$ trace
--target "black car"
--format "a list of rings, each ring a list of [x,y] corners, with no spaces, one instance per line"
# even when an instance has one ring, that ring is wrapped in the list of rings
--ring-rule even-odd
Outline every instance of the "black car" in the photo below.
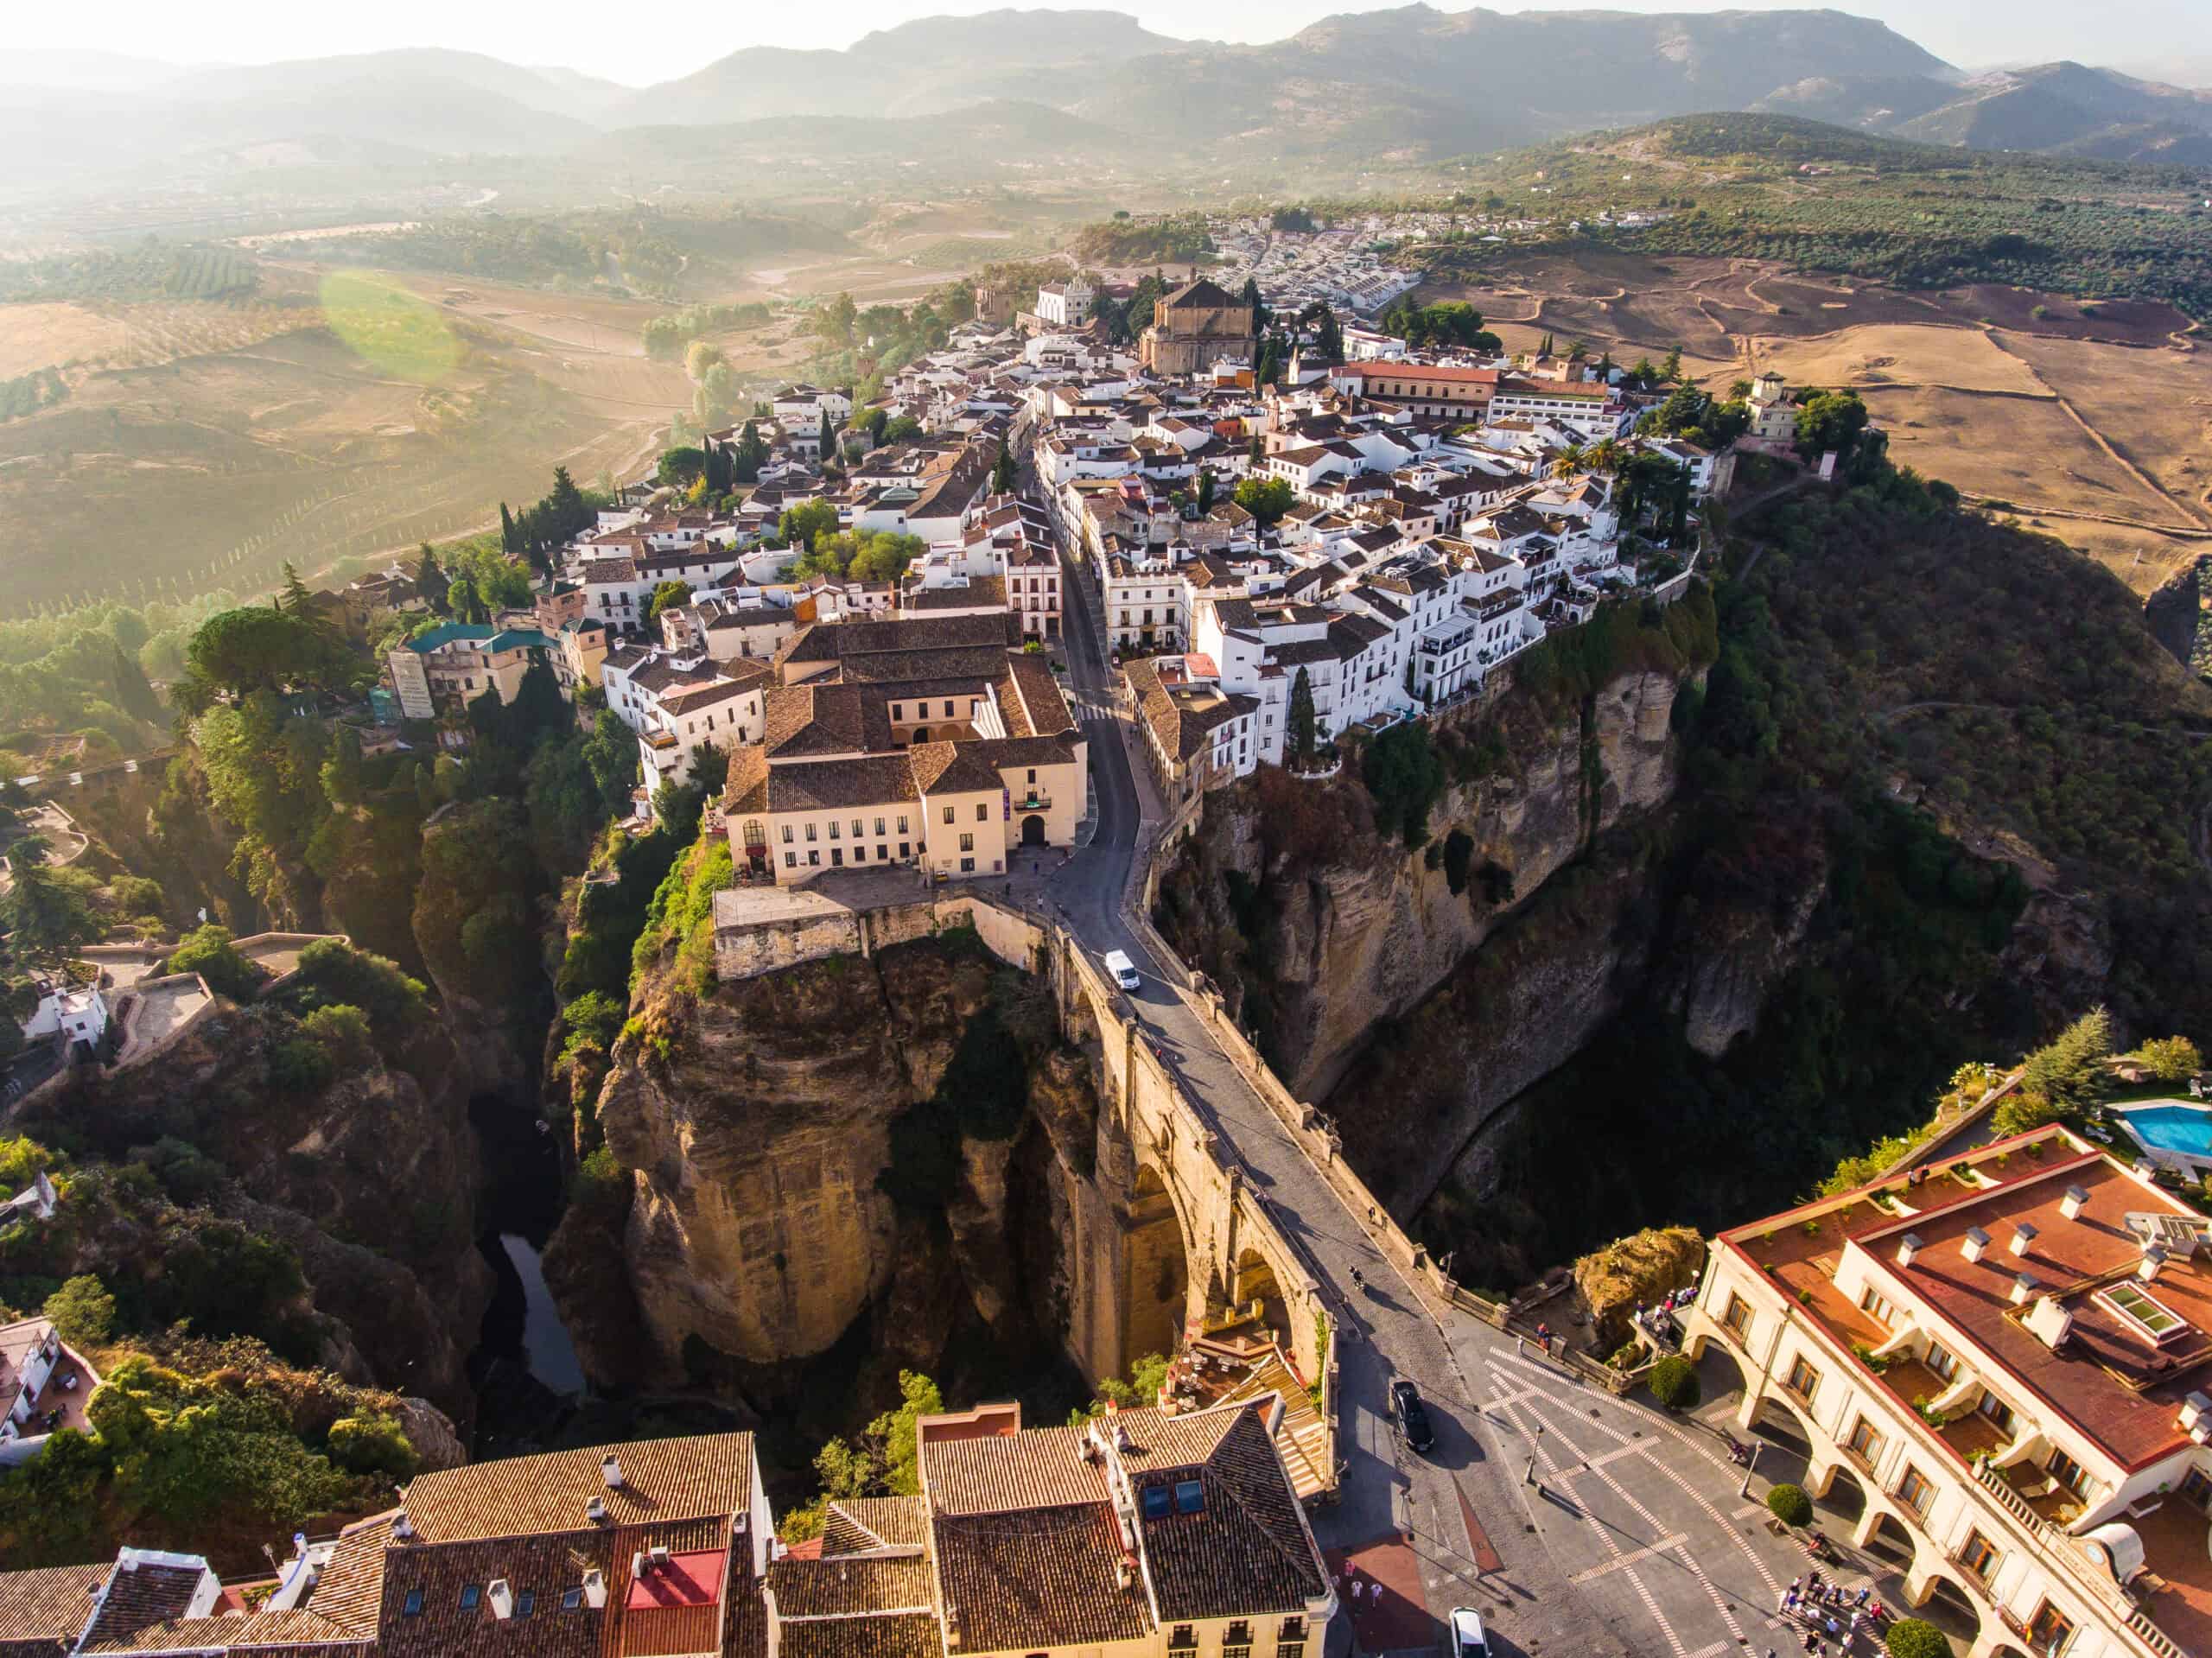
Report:
[[[1401,1378],[1390,1384],[1390,1397],[1393,1417],[1408,1445],[1416,1452],[1427,1452],[1433,1447],[1434,1435],[1425,1406],[1414,1382]]]

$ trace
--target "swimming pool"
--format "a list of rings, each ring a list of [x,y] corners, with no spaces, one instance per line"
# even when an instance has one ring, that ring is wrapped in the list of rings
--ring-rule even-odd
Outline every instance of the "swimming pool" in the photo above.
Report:
[[[2124,1126],[2146,1151],[2197,1164],[2212,1165],[2212,1109],[2177,1102],[2153,1103],[2117,1111]]]

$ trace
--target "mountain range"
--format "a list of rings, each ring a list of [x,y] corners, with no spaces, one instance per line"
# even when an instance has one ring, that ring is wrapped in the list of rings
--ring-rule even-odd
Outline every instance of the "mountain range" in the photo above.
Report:
[[[924,118],[988,110],[988,130],[1032,130],[1048,111],[1071,118],[1071,148],[1168,174],[1321,159],[1356,166],[1374,156],[1427,162],[1696,111],[1753,110],[1791,114],[1936,143],[2198,164],[2212,163],[2212,94],[2067,62],[1967,75],[1879,22],[1830,10],[1666,13],[1442,11],[1418,4],[1328,17],[1283,40],[1254,46],[1181,41],[1148,32],[1126,14],[1100,10],[1014,10],[917,19],[838,50],[740,49],[680,79],[637,90],[570,70],[530,67],[479,54],[429,48],[249,67],[165,65],[108,53],[16,53],[0,86],[0,149],[45,181],[98,181],[99,175],[283,160],[665,155],[689,143],[684,130],[709,127],[762,136],[774,122],[897,123],[908,133]],[[86,92],[128,93],[127,118]]]

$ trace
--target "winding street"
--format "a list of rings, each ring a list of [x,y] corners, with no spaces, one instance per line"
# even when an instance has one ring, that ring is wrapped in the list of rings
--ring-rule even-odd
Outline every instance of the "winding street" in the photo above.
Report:
[[[1796,1648],[1798,1632],[1774,1617],[1780,1589],[1808,1564],[1796,1546],[1770,1534],[1758,1502],[1768,1481],[1802,1471],[1786,1443],[1764,1444],[1748,1498],[1720,1432],[1740,1395],[1741,1379],[1715,1344],[1701,1368],[1707,1404],[1695,1417],[1673,1417],[1591,1387],[1478,1318],[1438,1308],[1397,1272],[1362,1217],[1353,1215],[1232,1063],[1128,923],[1122,909],[1152,782],[1129,759],[1135,728],[1115,694],[1086,572],[1061,549],[1071,698],[1088,738],[1097,821],[1095,836],[1051,878],[1047,895],[1089,950],[1126,951],[1145,978],[1130,997],[1144,1026],[1306,1261],[1336,1314],[1340,1354],[1341,1496],[1314,1521],[1325,1549],[1346,1551],[1395,1591],[1384,1610],[1338,1616],[1329,1651],[1440,1650],[1452,1607],[1479,1610],[1498,1654],[1652,1655],[1699,1658]],[[1391,1425],[1387,1388],[1398,1376],[1413,1379],[1429,1407],[1437,1441],[1426,1455],[1406,1448]],[[1872,1559],[1860,1564],[1894,1604],[1895,1584]],[[1824,1524],[1840,1540],[1849,1520],[1831,1511]]]

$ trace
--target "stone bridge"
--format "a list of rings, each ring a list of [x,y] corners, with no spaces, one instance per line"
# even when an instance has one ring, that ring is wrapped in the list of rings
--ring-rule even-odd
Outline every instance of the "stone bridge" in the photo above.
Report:
[[[1197,1102],[1141,1032],[1123,992],[1109,982],[1069,931],[1032,924],[1068,1038],[1090,1057],[1100,1104],[1092,1202],[1077,1209],[1065,1255],[1071,1280],[1069,1339],[1078,1363],[1092,1375],[1122,1375],[1138,1356],[1174,1351],[1185,1334],[1224,1314],[1258,1310],[1309,1383],[1319,1378],[1329,1360],[1325,1300],[1319,1286]]]

